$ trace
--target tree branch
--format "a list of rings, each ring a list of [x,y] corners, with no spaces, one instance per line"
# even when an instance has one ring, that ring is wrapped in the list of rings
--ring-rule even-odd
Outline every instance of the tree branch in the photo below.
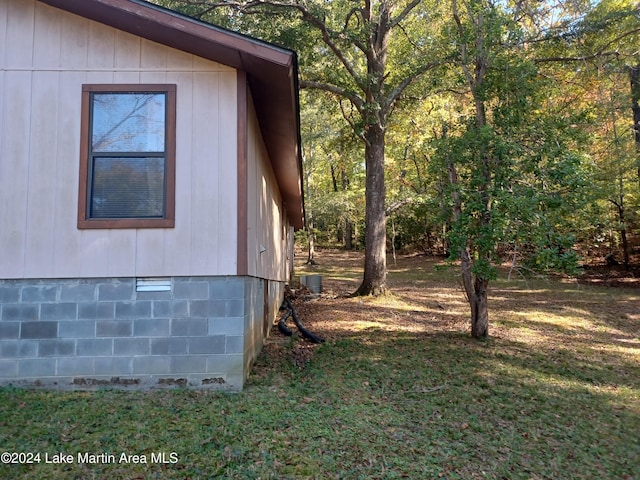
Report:
[[[298,83],[301,89],[316,89],[331,93],[349,100],[360,112],[364,105],[364,100],[354,93],[344,88],[331,84],[316,81],[302,80]]]
[[[577,57],[551,57],[534,59],[535,63],[567,62],[580,62],[608,56],[618,56],[619,54],[618,50],[612,51],[605,51],[606,48],[617,43],[624,38],[631,35],[640,33],[640,27],[624,33],[612,40],[608,42],[600,49],[595,53],[588,55]]]
[[[339,104],[340,108],[343,118],[349,125],[353,129],[354,135],[364,142],[365,144],[369,143],[363,133],[352,120],[346,112],[342,101],[340,99]]]
[[[252,0],[245,4],[247,8],[262,6],[270,6],[276,8],[297,10],[306,22],[317,29],[320,33],[324,42],[331,50],[345,68],[361,90],[366,90],[366,83],[358,74],[355,68],[343,53],[334,41],[334,37],[340,37],[340,35],[328,28],[327,24],[321,19],[316,16],[307,8],[299,2],[282,2],[266,0]]]
[[[408,198],[401,199],[391,203],[391,204],[386,207],[385,214],[386,216],[390,216],[392,213],[406,205],[411,204],[415,201],[415,197],[406,197]]]
[[[389,29],[393,29],[397,25],[406,18],[406,17],[415,7],[421,3],[421,0],[414,0],[408,4],[399,15],[391,19],[389,23]]]
[[[422,75],[426,72],[445,63],[451,59],[450,57],[439,62],[435,62],[423,65],[414,72],[403,79],[389,94],[386,98],[383,107],[382,105],[385,114],[390,113],[393,109],[396,103],[404,91]]]
[[[607,43],[595,53],[588,55],[577,57],[551,57],[534,59],[535,63],[567,62],[577,62],[586,61],[608,56],[618,56],[619,54],[618,50],[610,51],[606,51],[607,48],[616,44],[626,37],[640,33],[640,27],[632,30],[625,32]]]
[[[475,84],[474,78],[469,69],[467,63],[467,48],[466,44],[464,40],[464,29],[459,14],[457,4],[457,0],[452,0],[452,11],[454,20],[456,24],[457,28],[461,41],[460,45],[461,63],[465,76],[472,89]]]

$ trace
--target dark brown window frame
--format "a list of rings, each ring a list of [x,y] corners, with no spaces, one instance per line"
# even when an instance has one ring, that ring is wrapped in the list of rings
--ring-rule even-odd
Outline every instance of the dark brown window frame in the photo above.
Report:
[[[84,84],[82,88],[80,161],[78,212],[78,229],[151,228],[175,228],[175,174],[176,168],[175,161],[176,139],[176,92],[177,88],[175,84]],[[90,177],[90,152],[91,122],[90,118],[92,93],[165,93],[167,97],[167,111],[165,131],[165,203],[164,216],[160,218],[90,218],[89,213]]]

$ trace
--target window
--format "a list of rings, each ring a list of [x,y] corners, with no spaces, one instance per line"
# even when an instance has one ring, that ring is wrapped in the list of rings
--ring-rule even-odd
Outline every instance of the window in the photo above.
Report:
[[[78,228],[169,228],[174,226],[175,194],[175,119],[176,85],[84,85],[82,95],[80,183],[78,221]]]

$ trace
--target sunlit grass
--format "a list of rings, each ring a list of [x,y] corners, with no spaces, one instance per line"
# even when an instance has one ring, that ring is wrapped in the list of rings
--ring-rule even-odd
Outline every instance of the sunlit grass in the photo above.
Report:
[[[174,465],[0,465],[0,478],[31,479],[130,479],[134,478],[177,479],[396,479],[640,479],[640,296],[636,290],[587,287],[552,279],[495,281],[490,292],[490,338],[479,342],[469,337],[468,307],[455,272],[433,269],[436,261],[400,258],[388,277],[394,294],[380,299],[345,297],[360,278],[355,256],[342,271],[335,257],[332,266],[321,257],[313,273],[326,272],[324,295],[296,302],[304,324],[328,340],[319,347],[274,333],[257,362],[244,392],[236,395],[182,390],[142,393],[108,391],[70,393],[0,389],[0,445],[6,450],[51,452],[108,451],[136,453],[176,450],[180,461]]]
[[[387,295],[378,297],[366,297],[357,299],[361,304],[374,306],[392,310],[392,311],[411,312],[423,312],[428,310],[424,306],[415,302],[407,301],[407,299],[391,293]]]

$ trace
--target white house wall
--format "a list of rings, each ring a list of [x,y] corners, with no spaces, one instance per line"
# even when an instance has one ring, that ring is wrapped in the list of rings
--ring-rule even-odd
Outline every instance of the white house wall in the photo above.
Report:
[[[248,133],[248,269],[249,275],[283,282],[288,280],[287,275],[287,248],[288,225],[284,224],[286,217],[283,212],[283,204],[269,160],[267,151],[261,136],[258,123],[251,100],[249,98]]]
[[[0,278],[52,278],[208,275],[232,275],[236,273],[237,251],[237,154],[236,73],[234,69],[175,50],[30,0],[0,0],[0,190]],[[82,85],[93,83],[168,83],[177,85],[176,198],[175,229],[78,230],[77,225],[81,95]],[[278,214],[278,200],[265,195],[253,220],[270,219]],[[254,273],[273,270],[274,260],[254,265]],[[261,170],[255,174],[272,183],[274,178]],[[268,235],[254,242],[267,242],[272,252],[274,245]]]

